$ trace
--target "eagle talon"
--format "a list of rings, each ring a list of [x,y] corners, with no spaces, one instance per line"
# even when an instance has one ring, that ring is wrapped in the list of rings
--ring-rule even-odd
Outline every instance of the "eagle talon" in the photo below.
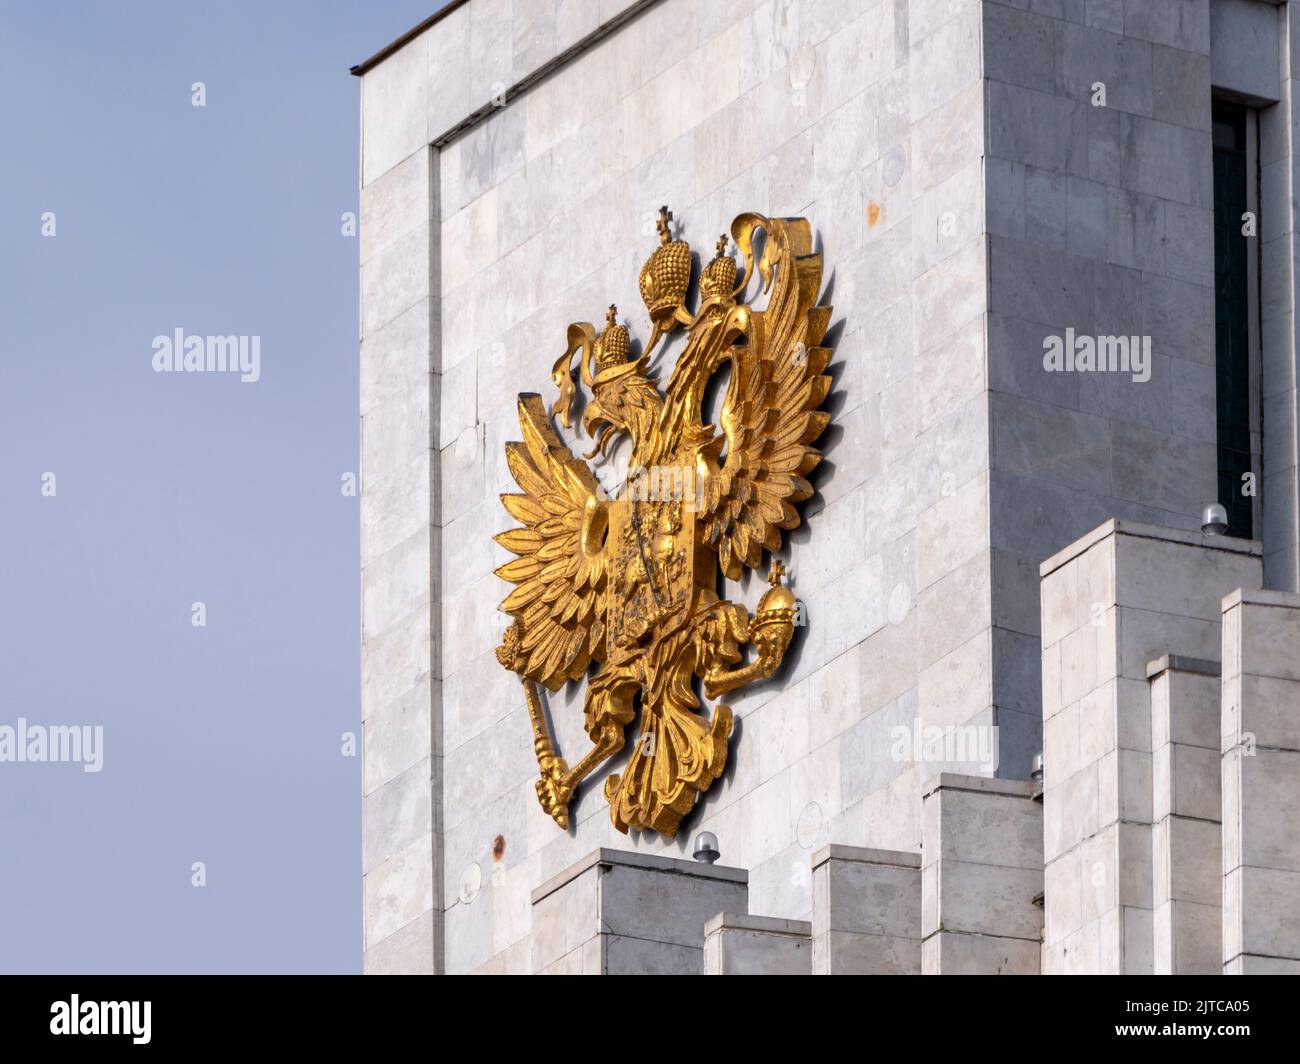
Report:
[[[568,805],[574,790],[573,785],[567,781],[570,775],[568,767],[563,759],[556,757],[542,767],[542,776],[534,783],[541,808],[555,820],[561,828],[568,829]]]

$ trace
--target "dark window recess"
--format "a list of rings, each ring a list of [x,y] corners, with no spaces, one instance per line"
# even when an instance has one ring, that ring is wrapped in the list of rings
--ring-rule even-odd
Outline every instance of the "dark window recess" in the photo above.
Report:
[[[1230,536],[1252,538],[1252,498],[1243,494],[1243,475],[1251,471],[1249,312],[1247,257],[1253,242],[1243,234],[1243,216],[1248,209],[1248,173],[1246,147],[1247,109],[1236,105],[1216,102],[1213,108],[1213,150],[1218,498],[1227,510]]]

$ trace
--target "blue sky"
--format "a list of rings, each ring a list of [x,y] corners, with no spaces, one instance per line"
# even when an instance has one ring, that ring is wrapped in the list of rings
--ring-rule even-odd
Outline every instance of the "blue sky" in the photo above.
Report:
[[[0,724],[103,726],[103,770],[88,774],[78,764],[0,763],[0,972],[341,972],[361,970],[360,759],[341,755],[341,735],[359,731],[358,499],[341,494],[341,476],[358,468],[357,239],[340,235],[342,212],[357,210],[358,83],[346,70],[429,15],[439,0],[356,2],[90,3],[0,0],[0,124],[7,148],[0,172],[0,487]],[[153,338],[180,328],[187,334],[260,336],[261,377],[152,371]],[[192,603],[205,603],[207,627],[192,625]],[[206,85],[206,107],[191,106],[195,81]],[[204,862],[207,886],[192,886],[193,863]],[[55,236],[42,236],[42,214],[54,212]],[[54,473],[55,496],[42,494],[44,473]]]

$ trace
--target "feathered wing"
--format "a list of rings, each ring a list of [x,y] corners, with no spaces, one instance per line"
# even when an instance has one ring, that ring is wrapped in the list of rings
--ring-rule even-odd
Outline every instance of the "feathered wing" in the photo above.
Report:
[[[516,620],[497,656],[523,678],[536,681],[553,691],[584,674],[592,660],[604,660],[605,558],[602,536],[605,507],[598,484],[587,465],[575,457],[555,432],[539,395],[522,394],[518,406],[523,441],[506,444],[507,465],[523,493],[501,495],[503,505],[521,526],[496,535],[494,540],[518,557],[496,569],[497,576],[517,585],[500,606]]]
[[[813,490],[806,477],[822,458],[814,444],[831,416],[819,409],[830,387],[830,377],[823,375],[831,350],[819,346],[831,314],[831,307],[815,305],[821,282],[821,255],[812,253],[811,230],[805,219],[768,219],[750,213],[737,218],[731,231],[747,259],[747,278],[752,267],[752,235],[758,227],[766,230],[767,242],[758,268],[771,294],[765,311],[749,311],[748,343],[734,352],[732,373],[721,417],[727,452],[720,472],[710,479],[705,499],[704,536],[718,552],[719,565],[727,578],[738,579],[743,566],[759,568],[764,548],[774,551],[781,547],[781,531],[796,528],[800,520],[795,504],[811,496]]]

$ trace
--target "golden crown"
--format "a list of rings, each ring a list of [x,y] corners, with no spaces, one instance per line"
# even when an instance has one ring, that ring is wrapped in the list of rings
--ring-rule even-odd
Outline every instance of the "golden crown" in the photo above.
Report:
[[[736,285],[737,265],[734,259],[725,253],[728,242],[726,234],[720,236],[716,246],[716,254],[703,270],[700,281],[701,296],[706,300],[711,300],[731,297]]]
[[[605,328],[597,339],[596,348],[596,366],[599,371],[626,363],[629,351],[630,339],[627,328],[616,321],[617,313],[617,306],[612,304],[608,309]]]
[[[661,210],[657,225],[661,244],[643,265],[639,278],[639,289],[652,321],[659,325],[667,324],[684,301],[690,280],[691,260],[689,245],[682,241],[672,241],[669,226],[673,216],[665,205]]]

